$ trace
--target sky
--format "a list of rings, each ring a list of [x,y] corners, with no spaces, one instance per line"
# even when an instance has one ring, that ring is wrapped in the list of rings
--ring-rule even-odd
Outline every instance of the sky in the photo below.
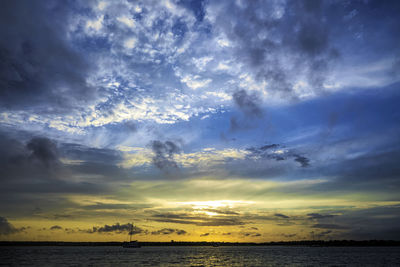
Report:
[[[253,0],[197,1],[193,0],[105,1],[5,0],[0,11],[0,240],[49,241],[127,241],[130,232],[138,241],[202,241],[257,242],[302,240],[365,239],[400,239],[400,34],[400,1],[355,1],[335,0],[315,1]]]

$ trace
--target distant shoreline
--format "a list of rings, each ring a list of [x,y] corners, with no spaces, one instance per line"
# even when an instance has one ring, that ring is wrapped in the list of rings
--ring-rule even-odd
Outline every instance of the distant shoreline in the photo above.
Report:
[[[320,247],[377,247],[400,246],[400,241],[388,240],[368,240],[364,241],[344,240],[320,241],[312,241],[291,241],[269,242],[260,243],[242,242],[182,242],[178,241],[170,242],[139,242],[142,247],[145,246],[297,246]],[[0,246],[122,246],[125,242],[79,242],[45,241],[0,241]]]

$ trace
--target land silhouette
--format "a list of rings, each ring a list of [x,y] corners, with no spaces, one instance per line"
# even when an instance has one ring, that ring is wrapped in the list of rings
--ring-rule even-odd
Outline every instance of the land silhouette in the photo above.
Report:
[[[285,246],[294,246],[327,247],[377,247],[400,246],[400,241],[394,240],[365,240],[361,241],[351,240],[332,240],[328,241],[318,240],[290,241],[266,242],[259,243],[249,242],[207,242],[203,241],[199,242],[173,241],[169,242],[139,242],[141,246],[214,246]],[[127,242],[74,242],[52,241],[0,241],[0,246],[121,246]]]

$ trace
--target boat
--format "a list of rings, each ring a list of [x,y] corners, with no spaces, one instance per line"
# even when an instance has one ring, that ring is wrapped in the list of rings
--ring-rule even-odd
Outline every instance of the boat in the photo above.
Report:
[[[140,243],[136,240],[132,240],[133,230],[133,226],[134,228],[133,224],[131,224],[131,228],[129,232],[129,242],[124,242],[122,246],[125,248],[139,248],[141,247]]]
[[[140,248],[141,246],[137,240],[133,241],[125,242],[123,245],[124,248]]]

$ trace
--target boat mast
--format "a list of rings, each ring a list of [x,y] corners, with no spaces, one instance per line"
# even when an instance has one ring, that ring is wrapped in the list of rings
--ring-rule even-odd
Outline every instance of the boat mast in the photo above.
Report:
[[[133,229],[133,223],[131,223],[131,228],[129,234],[130,238],[129,242],[131,242],[132,235]]]

